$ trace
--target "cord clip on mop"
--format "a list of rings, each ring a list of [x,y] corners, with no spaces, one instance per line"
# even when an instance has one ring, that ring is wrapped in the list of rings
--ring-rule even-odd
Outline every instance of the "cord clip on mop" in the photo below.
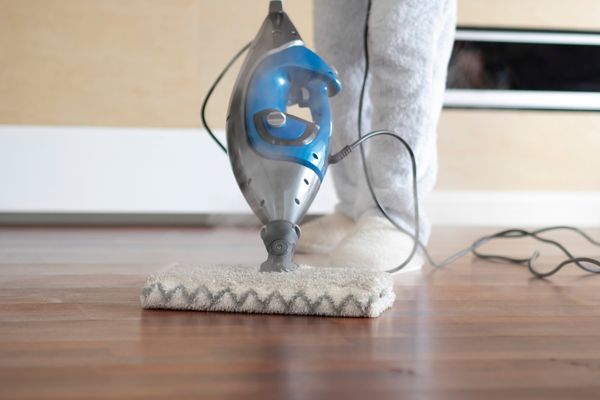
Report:
[[[391,306],[395,298],[392,277],[382,271],[299,266],[293,260],[296,245],[301,233],[298,224],[315,198],[328,167],[332,126],[328,98],[337,94],[342,88],[336,72],[316,54],[306,47],[292,22],[283,10],[281,1],[270,1],[268,14],[256,37],[252,42],[232,93],[226,127],[229,159],[239,187],[252,210],[264,225],[260,234],[268,254],[266,259],[259,267],[229,266],[211,266],[207,267],[177,266],[149,278],[141,296],[142,305],[146,308],[190,309],[194,310],[375,317]],[[309,121],[286,111],[292,105],[309,108],[313,121]]]

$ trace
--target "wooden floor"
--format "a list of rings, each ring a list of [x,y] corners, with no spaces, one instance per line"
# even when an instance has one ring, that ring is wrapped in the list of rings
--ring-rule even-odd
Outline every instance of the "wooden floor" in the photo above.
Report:
[[[524,267],[476,261],[469,256],[448,268],[397,277],[397,299],[393,308],[376,319],[346,319],[189,312],[141,311],[138,296],[146,275],[178,260],[198,263],[263,261],[263,248],[256,230],[170,228],[5,228],[0,230],[0,399],[164,398],[357,399],[419,398],[448,399],[600,399],[600,276],[590,276],[571,267],[548,281],[531,279]],[[489,230],[446,229],[436,230],[430,247],[439,258]],[[509,239],[490,248],[515,255],[527,255],[540,245]],[[561,235],[577,253],[598,257],[600,250],[591,248],[571,234]],[[554,252],[540,261],[547,266],[560,259]]]

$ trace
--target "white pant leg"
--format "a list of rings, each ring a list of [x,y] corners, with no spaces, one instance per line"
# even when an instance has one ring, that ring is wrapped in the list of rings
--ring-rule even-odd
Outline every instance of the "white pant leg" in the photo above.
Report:
[[[434,188],[437,172],[437,124],[442,106],[448,63],[453,43],[456,17],[456,0],[373,0],[369,22],[370,94],[373,110],[371,130],[388,129],[400,134],[412,147],[416,155],[420,201]],[[413,196],[411,188],[411,168],[409,156],[400,143],[392,138],[372,138],[366,148],[366,158],[373,185],[381,202],[409,231],[413,231]],[[359,216],[365,213],[376,213],[375,205],[364,180],[358,180],[357,195],[353,215]],[[425,243],[428,239],[430,230],[427,219],[422,217],[420,235]]]
[[[314,6],[315,44],[316,50],[323,59],[337,69],[342,85],[342,91],[331,99],[333,121],[332,146],[332,154],[358,138],[357,124],[357,110],[364,69],[363,33],[367,7],[367,0],[314,0]],[[339,201],[336,210],[354,219],[354,205],[356,201],[357,187],[357,179],[360,175],[361,167],[360,154],[356,151],[338,164],[330,167]],[[365,98],[365,111],[363,119],[363,127],[369,127],[370,102],[367,94]]]

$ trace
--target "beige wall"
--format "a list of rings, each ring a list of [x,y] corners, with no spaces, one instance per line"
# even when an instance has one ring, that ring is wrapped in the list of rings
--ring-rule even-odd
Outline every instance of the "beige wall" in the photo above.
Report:
[[[526,190],[600,190],[600,119],[600,113],[500,111],[478,111],[446,110],[440,122],[439,133],[439,146],[440,166],[438,187],[445,189]]]
[[[136,126],[164,126],[189,127],[198,126],[198,109],[205,92],[222,67],[235,52],[254,36],[265,15],[266,1],[232,0],[225,1],[199,0],[0,0],[0,124],[54,124]],[[294,18],[301,33],[311,42],[311,2],[304,0],[288,0],[285,5]],[[216,126],[222,126],[229,90],[235,77],[234,73],[229,75],[213,100],[209,116]]]
[[[211,82],[231,56],[253,36],[265,15],[267,0],[0,0],[0,124],[190,127],[200,127],[198,114],[201,101]],[[600,159],[593,154],[600,148],[600,116],[596,114],[487,111],[445,111],[440,126],[440,187],[445,189],[542,190],[600,190]],[[567,2],[557,0],[459,0],[459,23],[471,25],[510,25],[533,27],[600,29],[600,0],[578,0]],[[286,9],[308,43],[312,44],[312,0],[286,0]],[[234,77],[235,73],[229,75],[216,93],[209,109],[209,119],[215,127],[223,127],[227,101]]]
[[[600,1],[595,0],[464,0],[458,0],[459,23],[463,25],[472,25],[505,27],[539,28],[576,30],[600,30]]]

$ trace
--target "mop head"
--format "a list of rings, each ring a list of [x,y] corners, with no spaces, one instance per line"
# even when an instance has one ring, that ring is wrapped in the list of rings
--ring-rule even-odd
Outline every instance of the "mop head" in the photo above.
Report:
[[[259,272],[258,267],[217,265],[213,266],[197,266],[177,264],[164,271],[152,275],[147,279],[141,295],[142,307],[148,309],[164,309],[279,314],[315,315],[343,317],[376,317],[392,306],[395,299],[392,276],[384,272],[365,269],[313,267],[302,265],[293,272]]]

